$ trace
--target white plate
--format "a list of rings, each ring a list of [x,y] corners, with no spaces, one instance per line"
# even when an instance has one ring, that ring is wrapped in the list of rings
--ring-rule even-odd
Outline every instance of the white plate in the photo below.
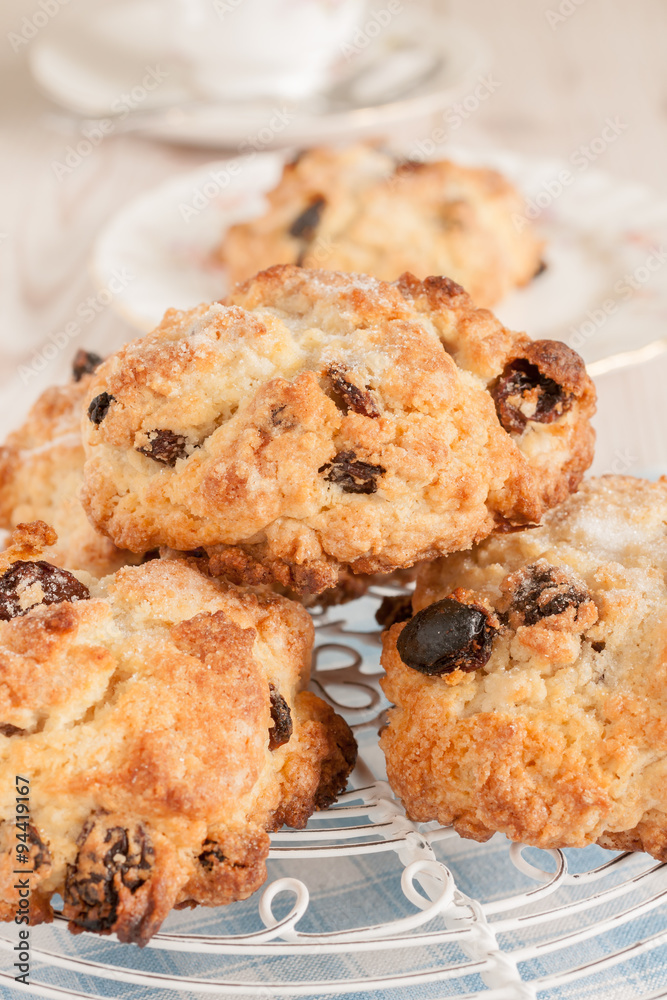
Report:
[[[185,309],[204,301],[213,301],[226,295],[227,285],[224,269],[212,260],[212,251],[227,226],[260,213],[264,207],[263,193],[275,185],[280,178],[285,156],[277,152],[251,155],[244,158],[215,162],[173,179],[130,203],[113,218],[96,242],[93,258],[93,278],[102,288],[116,269],[125,268],[132,277],[124,291],[115,297],[113,304],[127,320],[143,332],[147,332],[159,322],[167,307]]]
[[[164,4],[157,0],[118,0],[102,5],[82,4],[62,12],[30,47],[29,58],[32,75],[49,98],[77,115],[95,119],[119,114],[121,95],[140,85],[149,68],[159,67],[162,81],[132,106],[133,114],[116,121],[117,130],[137,129],[154,138],[231,149],[256,136],[261,149],[279,148],[356,135],[367,135],[403,124],[422,135],[427,117],[448,107],[455,98],[474,86],[486,63],[485,50],[477,36],[464,26],[431,14],[421,6],[408,4],[377,37],[369,37],[349,61],[342,57],[327,90],[296,104],[274,99],[217,104],[204,100],[189,77],[186,63],[174,53]],[[267,126],[278,108],[287,117],[268,135]]]
[[[591,170],[578,174],[560,196],[552,200],[536,221],[547,240],[547,271],[526,288],[515,292],[496,307],[497,314],[510,328],[526,330],[532,337],[562,339],[578,350],[597,373],[644,359],[666,348],[667,315],[667,202],[658,202],[647,190]],[[186,308],[225,296],[228,287],[224,270],[213,263],[211,253],[228,226],[262,211],[262,195],[278,181],[284,157],[277,153],[256,153],[246,158],[215,162],[176,178],[125,206],[100,236],[94,249],[93,270],[100,287],[105,287],[114,271],[126,267],[135,277],[113,302],[127,320],[144,332],[155,326],[169,307]],[[561,162],[531,162],[506,153],[477,157],[460,150],[448,150],[456,159],[470,163],[481,162],[499,168],[523,190],[529,206],[564,168]],[[660,263],[665,248],[665,264]]]

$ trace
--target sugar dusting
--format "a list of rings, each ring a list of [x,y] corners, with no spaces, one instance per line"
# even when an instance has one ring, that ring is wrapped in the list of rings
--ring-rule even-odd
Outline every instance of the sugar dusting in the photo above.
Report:
[[[545,531],[555,531],[562,540],[604,560],[639,568],[660,567],[663,572],[667,572],[667,531],[664,514],[667,498],[665,484],[615,477],[604,477],[587,481],[578,494],[573,495],[560,507],[548,514],[545,520]]]

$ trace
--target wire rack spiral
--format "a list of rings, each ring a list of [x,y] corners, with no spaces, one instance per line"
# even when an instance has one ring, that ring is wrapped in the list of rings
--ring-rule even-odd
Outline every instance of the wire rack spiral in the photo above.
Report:
[[[410,822],[385,780],[376,735],[387,705],[379,688],[379,634],[373,616],[381,597],[397,590],[382,586],[349,605],[314,614],[318,633],[312,685],[345,715],[360,741],[360,758],[348,792],[328,811],[314,815],[305,831],[282,830],[272,836],[269,877],[262,891],[234,906],[174,913],[144,950],[90,934],[71,936],[62,917],[31,932],[31,996],[67,1000],[102,1000],[109,997],[148,1000],[208,997],[374,997],[456,997],[460,1000],[544,1000],[603,996],[612,998],[620,971],[637,989],[621,994],[643,1000],[667,997],[667,969],[660,975],[667,951],[667,867],[644,855],[613,854],[596,847],[578,851],[536,851],[498,837],[483,845],[461,840],[451,829]],[[16,928],[6,924],[0,933],[0,991],[8,998],[27,988],[14,980]]]

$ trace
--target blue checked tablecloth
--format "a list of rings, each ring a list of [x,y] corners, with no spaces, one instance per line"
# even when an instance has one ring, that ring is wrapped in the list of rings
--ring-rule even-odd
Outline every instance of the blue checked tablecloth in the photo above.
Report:
[[[458,947],[450,944],[411,948],[398,946],[387,951],[366,953],[350,950],[340,955],[323,955],[313,959],[206,955],[119,945],[110,939],[70,936],[64,929],[47,927],[33,930],[31,945],[68,957],[108,964],[112,967],[172,977],[196,977],[260,983],[284,980],[306,984],[310,979],[364,981],[433,970],[468,960]],[[270,863],[269,879],[288,876],[301,878],[310,888],[311,901],[298,929],[313,934],[372,923],[389,922],[414,911],[400,890],[401,865],[393,851],[362,857]],[[449,867],[461,892],[486,902],[501,899],[536,885],[510,864],[507,841],[498,836],[484,846],[455,838],[437,846],[437,857]],[[600,974],[538,993],[548,1000],[622,1000],[667,994],[667,946],[663,945]],[[660,906],[640,918],[552,954],[547,954],[518,965],[527,983],[615,953],[667,927],[667,906]],[[184,986],[177,991],[160,984],[155,988],[87,975],[76,975],[66,969],[33,962],[32,980],[95,996],[148,1000],[196,1000],[201,994]],[[511,951],[587,927],[593,919],[603,920],[657,892],[667,892],[667,878],[658,871],[650,888],[596,908],[595,913],[570,915],[545,929],[526,925],[498,936],[501,947]],[[162,930],[216,935],[241,934],[260,929],[256,897],[230,907],[173,914]],[[370,1000],[378,996],[393,1000],[428,1000],[487,991],[482,978],[474,974],[461,978],[376,991],[364,988],[346,994],[355,1000]],[[600,864],[613,856],[594,846],[583,851],[566,851],[571,871],[583,871]],[[620,874],[595,886],[561,890],[536,908],[549,908],[620,881]],[[646,870],[653,862],[641,854],[631,860],[632,873]],[[535,865],[551,866],[543,852],[529,851],[527,856]],[[292,902],[280,896],[273,909],[281,917]],[[524,1000],[516,987],[501,995],[508,1000]],[[26,994],[2,987],[2,998]],[[438,919],[425,926],[429,929],[443,927]],[[39,996],[36,985],[26,992],[29,997]],[[309,997],[323,997],[315,988]],[[275,995],[269,987],[263,996]]]

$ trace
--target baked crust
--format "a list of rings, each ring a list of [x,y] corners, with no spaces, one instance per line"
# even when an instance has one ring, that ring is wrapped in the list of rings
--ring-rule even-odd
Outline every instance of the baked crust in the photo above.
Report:
[[[56,565],[85,570],[96,576],[103,576],[136,559],[132,553],[119,551],[109,538],[94,529],[88,519],[78,498],[83,479],[84,454],[80,431],[82,403],[91,379],[90,373],[83,373],[77,381],[46,389],[32,407],[24,424],[10,435],[0,450],[0,528],[12,531],[18,524],[41,520],[53,526],[59,539],[50,551],[50,560]]]
[[[154,333],[123,348],[99,369],[88,389],[83,434],[87,457],[82,502],[94,524],[118,545],[139,553],[161,546],[183,551],[205,548],[218,572],[253,585],[274,581],[297,593],[318,593],[337,584],[341,568],[357,574],[386,573],[469,546],[500,526],[530,524],[575,487],[592,458],[594,391],[578,356],[564,347],[507,331],[488,311],[476,309],[461,288],[444,278],[419,282],[407,274],[395,286],[366,277],[282,266],[269,269],[235,290],[224,305],[202,306],[185,313],[170,310]],[[504,428],[505,412],[524,422],[520,430]],[[496,411],[497,384],[501,385],[504,411]]]
[[[579,492],[545,516],[542,526],[518,533],[490,538],[467,553],[460,553],[421,568],[412,605],[417,613],[446,598],[485,607],[501,621],[488,663],[470,673],[459,670],[431,677],[404,663],[396,644],[408,624],[397,624],[384,634],[384,691],[395,705],[380,741],[386,756],[389,780],[413,819],[451,824],[464,836],[483,841],[499,830],[511,839],[544,848],[579,847],[596,842],[611,849],[647,851],[661,860],[667,859],[667,722],[664,705],[667,659],[665,612],[667,605],[667,477],[656,483],[625,477],[603,477],[585,482]]]
[[[10,434],[0,451],[0,528],[16,532],[20,523],[30,524],[37,519],[56,526],[56,539],[51,546],[48,559],[55,565],[83,570],[99,578],[113,572],[122,566],[141,562],[142,556],[117,548],[110,539],[96,530],[89,521],[79,500],[85,456],[81,438],[82,403],[90,381],[90,372],[85,372],[66,385],[50,387],[39,397],[21,428]],[[276,566],[276,573],[271,573],[250,553],[239,547],[211,552],[210,561],[213,573],[224,577],[234,583],[256,586],[268,585],[288,597],[303,600],[309,591],[307,585],[301,596],[289,587],[290,569]],[[328,605],[346,602],[362,595],[373,582],[380,582],[383,578],[359,576],[340,570],[333,586],[323,593],[316,586],[317,603]],[[204,553],[206,559],[198,561],[198,568],[207,572],[209,556]],[[282,588],[278,578],[287,581]]]
[[[207,575],[223,578],[235,584],[269,589],[273,592],[299,602],[305,607],[315,607],[326,608],[350,602],[363,596],[371,586],[404,585],[415,580],[419,566],[401,569],[389,574],[356,575],[349,570],[339,569],[334,585],[323,590],[302,589],[299,593],[290,586],[291,574],[272,573],[263,563],[239,547],[223,547],[206,549],[202,548],[185,553],[166,548],[159,549],[160,558],[185,558],[193,562],[199,571]],[[286,584],[278,583],[280,577],[286,580]]]
[[[116,547],[110,539],[93,528],[79,500],[85,456],[81,439],[82,401],[91,377],[85,375],[65,386],[49,387],[36,402],[23,426],[11,434],[0,450],[0,527],[16,532],[24,516],[29,525],[36,517],[56,524],[58,531],[49,553],[49,560],[56,565],[84,570],[99,578],[113,572],[124,565],[140,563],[143,557]],[[233,582],[253,586],[269,585],[277,592],[306,604],[315,602],[327,606],[346,602],[361,596],[371,584],[392,581],[396,574],[364,576],[340,569],[332,588],[321,592],[318,581],[315,591],[306,586],[299,595],[289,585],[291,570],[277,565],[274,574],[242,547],[220,548],[219,552],[201,553],[205,558],[198,560],[198,568],[204,572],[208,570]],[[176,554],[165,550],[164,555]]]
[[[253,592],[207,578],[181,558],[125,567],[101,581],[81,572],[59,576],[62,600],[46,605],[32,584],[21,592],[23,603],[17,616],[0,622],[0,816],[0,918],[11,921],[17,911],[14,775],[29,779],[32,922],[51,919],[50,897],[61,893],[70,930],[114,933],[123,941],[145,945],[174,906],[219,905],[249,896],[265,880],[270,831],[284,821],[302,827],[314,810],[330,804],[344,787],[357,751],[349,726],[318,698],[306,691],[314,629],[305,609],[277,595]],[[38,574],[46,559],[39,542],[53,539],[44,525],[27,528],[3,557],[10,573],[28,564]],[[270,740],[279,719],[280,739]],[[7,587],[7,573],[0,578],[0,588]]]
[[[259,270],[282,262],[339,271],[366,273],[391,282],[405,270],[424,278],[430,274],[446,274],[463,285],[480,307],[493,305],[513,288],[527,283],[539,272],[543,245],[529,224],[518,230],[512,217],[523,214],[523,199],[508,181],[494,170],[465,167],[448,161],[428,163],[396,162],[392,157],[366,144],[342,150],[319,148],[309,150],[285,167],[281,181],[267,196],[268,208],[262,216],[229,228],[216,254],[228,269],[232,283],[245,280]]]

